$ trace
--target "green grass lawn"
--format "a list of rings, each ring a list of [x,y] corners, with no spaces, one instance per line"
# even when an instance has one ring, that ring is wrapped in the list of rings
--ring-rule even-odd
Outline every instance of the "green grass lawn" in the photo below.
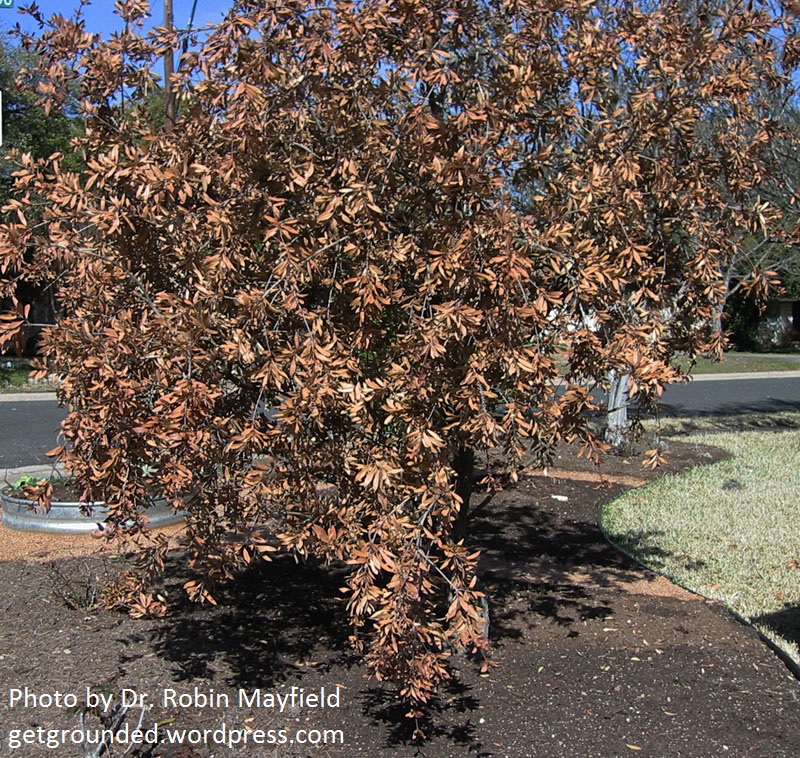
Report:
[[[709,374],[744,373],[790,371],[800,371],[800,354],[788,353],[773,354],[726,352],[721,361],[716,361],[706,358],[699,358],[692,370],[692,375]],[[675,365],[685,370],[689,368],[690,362],[686,357],[676,356]],[[557,364],[562,372],[567,368],[563,359],[558,359]]]
[[[800,370],[800,355],[790,354],[765,354],[728,352],[723,356],[722,360],[717,362],[706,358],[700,358],[692,370],[692,374],[713,374],[766,372],[796,370]],[[689,360],[680,357],[676,362],[680,367],[685,369],[689,367]]]
[[[27,364],[4,358],[0,358],[0,389],[5,390],[17,390],[27,386],[28,375],[30,370]]]
[[[29,383],[30,366],[28,360],[0,356],[0,393],[5,392],[36,391],[54,390],[56,386],[51,382],[38,382],[34,384]]]
[[[601,524],[611,540],[640,562],[698,594],[721,601],[753,624],[800,663],[800,458],[800,430],[785,431],[756,431],[694,434],[681,440],[720,447],[732,455],[729,459],[710,466],[702,466],[680,474],[666,476],[640,489],[632,490],[605,506]]]

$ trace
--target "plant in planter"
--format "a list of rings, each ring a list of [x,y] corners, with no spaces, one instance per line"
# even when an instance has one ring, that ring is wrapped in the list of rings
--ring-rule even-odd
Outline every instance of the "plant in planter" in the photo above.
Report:
[[[88,499],[75,480],[65,474],[57,472],[49,477],[34,475],[24,475],[0,491],[0,503],[2,507],[2,521],[6,528],[28,531],[80,533],[86,534],[107,529],[106,520],[110,513],[104,502]],[[168,505],[164,498],[154,495],[146,512],[147,526],[153,528],[171,525],[183,520],[185,513]]]

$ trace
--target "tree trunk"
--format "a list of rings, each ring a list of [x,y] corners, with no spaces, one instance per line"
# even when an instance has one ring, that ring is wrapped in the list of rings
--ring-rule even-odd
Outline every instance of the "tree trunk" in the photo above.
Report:
[[[475,454],[473,448],[461,445],[452,465],[457,475],[456,486],[456,493],[462,501],[459,512],[453,527],[452,537],[456,543],[465,537],[469,518],[469,512],[470,500],[473,488],[475,463]]]
[[[453,467],[457,475],[456,486],[456,492],[461,500],[460,510],[453,526],[453,531],[452,535],[454,542],[458,542],[466,536],[467,528],[470,518],[470,502],[474,484],[475,462],[475,452],[473,448],[461,445],[458,452],[453,461]],[[490,612],[488,598],[485,593],[479,600],[483,622],[482,627],[482,633],[488,641],[490,621]],[[452,589],[448,594],[448,604],[453,601]],[[454,649],[459,652],[463,652],[462,647],[458,646]],[[476,512],[482,508],[485,503],[480,504]]]
[[[629,396],[628,392],[629,374],[618,372],[615,368],[608,373],[609,385],[607,404],[606,427],[604,437],[606,442],[616,449],[620,449],[630,443],[630,427],[628,421],[628,414]]]
[[[717,311],[712,315],[712,328],[715,334],[722,334],[723,330],[723,316],[728,298],[738,289],[738,285],[731,288],[733,269],[729,268],[724,275],[724,289],[717,307]]]

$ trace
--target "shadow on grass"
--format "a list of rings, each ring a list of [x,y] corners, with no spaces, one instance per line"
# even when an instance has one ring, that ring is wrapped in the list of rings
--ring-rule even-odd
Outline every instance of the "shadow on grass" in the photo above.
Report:
[[[658,573],[669,574],[672,567],[679,563],[685,570],[694,571],[700,570],[708,564],[703,560],[684,553],[673,553],[662,548],[658,544],[666,534],[663,530],[648,530],[646,531],[626,532],[622,534],[608,534],[608,538],[621,550],[628,554],[637,562]]]
[[[786,605],[782,610],[756,616],[749,619],[755,624],[769,628],[782,638],[800,648],[800,604]],[[796,661],[798,667],[800,667],[800,660]]]
[[[776,401],[768,403],[767,407],[730,404],[718,411],[699,411],[688,415],[675,408],[671,409],[662,407],[658,414],[660,434],[679,437],[683,435],[704,432],[783,431],[800,428],[800,408],[795,404]],[[653,423],[655,417],[648,417],[648,423]]]

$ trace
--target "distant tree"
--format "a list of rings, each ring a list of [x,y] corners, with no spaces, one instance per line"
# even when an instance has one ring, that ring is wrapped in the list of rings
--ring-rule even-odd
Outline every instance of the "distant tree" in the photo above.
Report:
[[[795,233],[800,218],[797,190],[800,185],[800,116],[797,109],[797,94],[793,86],[783,97],[775,99],[771,110],[778,135],[770,146],[772,158],[772,171],[758,187],[759,196],[774,210],[772,222],[756,232],[744,236],[736,247],[725,270],[724,327],[730,334],[731,343],[745,349],[759,349],[763,346],[757,335],[764,312],[766,293],[758,287],[752,276],[753,272],[768,272],[773,281],[780,283],[784,296],[800,298],[800,241]]]
[[[682,3],[462,2],[369,0],[363,3],[240,0],[179,67],[177,126],[169,130],[130,108],[127,93],[151,91],[162,51],[180,49],[180,32],[136,33],[149,4],[131,0],[118,3],[127,31],[102,42],[73,20],[56,19],[40,38],[42,91],[51,107],[62,105],[76,76],[87,131],[79,140],[86,169],[71,171],[61,159],[20,158],[10,221],[0,229],[0,271],[29,278],[59,276],[64,311],[43,339],[44,359],[63,376],[59,397],[71,409],[62,429],[70,445],[59,453],[89,498],[106,500],[116,532],[145,546],[142,581],[161,572],[170,541],[142,532],[149,495],[156,487],[177,505],[192,490],[184,543],[198,576],[185,585],[192,598],[208,601],[236,568],[278,550],[347,564],[346,590],[354,643],[381,679],[391,681],[416,706],[428,699],[446,677],[453,647],[487,653],[487,617],[466,535],[477,460],[485,459],[490,487],[515,474],[528,451],[545,460],[560,440],[582,440],[588,455],[605,449],[587,425],[593,400],[585,381],[623,370],[639,394],[653,397],[677,374],[669,362],[678,344],[692,354],[719,347],[711,324],[719,297],[730,229],[758,225],[761,207],[730,210],[717,181],[720,170],[750,187],[761,164],[760,139],[770,140],[768,125],[749,133],[754,82],[781,82],[771,15],[760,4],[724,6],[705,22],[687,17]],[[727,109],[730,133],[725,165],[696,135],[709,106]],[[138,614],[162,609],[137,589],[129,601]],[[11,338],[25,323],[18,313],[0,322],[0,337]],[[519,211],[518,181],[536,186],[528,213]],[[560,387],[558,356],[568,364]]]
[[[28,154],[40,161],[54,154],[62,154],[66,164],[74,168],[80,164],[80,158],[71,150],[70,141],[80,130],[80,121],[68,112],[46,113],[35,92],[23,84],[27,72],[37,68],[38,60],[35,54],[8,38],[0,39],[0,88],[3,98],[3,144],[0,150],[0,209],[9,198],[13,182],[12,173],[19,167],[12,154]],[[30,309],[31,320],[38,323],[52,323],[55,317],[56,305],[54,289],[45,281],[26,281],[19,283],[16,294],[21,304]],[[18,335],[14,342],[14,350],[19,354],[33,351],[38,327],[30,327]],[[7,218],[9,213],[0,211],[0,217]],[[9,305],[5,298],[2,302],[3,309]]]
[[[12,183],[11,174],[16,166],[10,158],[11,152],[29,153],[37,159],[44,159],[55,153],[71,154],[70,141],[79,129],[79,121],[62,112],[46,114],[43,106],[38,103],[36,93],[23,87],[20,81],[25,71],[37,68],[37,60],[34,54],[15,44],[10,39],[0,40],[0,88],[3,94],[3,145],[0,149],[0,203],[4,203],[8,196]]]

